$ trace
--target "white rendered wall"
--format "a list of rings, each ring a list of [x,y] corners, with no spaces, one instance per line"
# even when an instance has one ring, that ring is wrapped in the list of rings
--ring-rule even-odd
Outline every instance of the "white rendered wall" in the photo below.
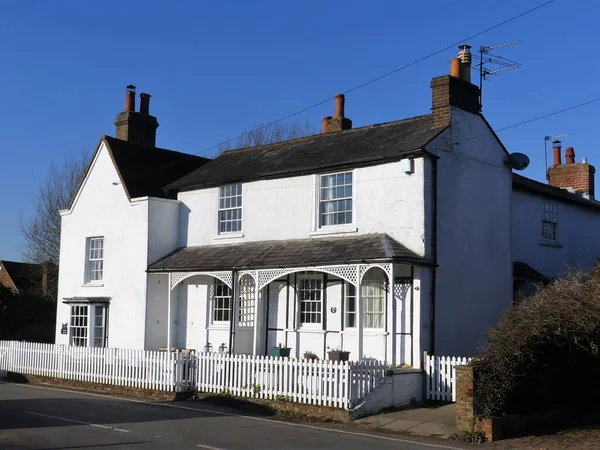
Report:
[[[561,276],[571,270],[590,268],[600,256],[600,246],[597,235],[597,231],[600,225],[600,211],[564,202],[532,193],[514,190],[512,202],[512,248],[514,260],[525,262],[549,278]],[[542,205],[545,200],[557,204],[557,240],[558,246],[544,245],[541,236]]]
[[[107,150],[102,143],[90,171],[79,193],[73,208],[62,215],[61,245],[57,313],[56,343],[69,345],[69,336],[60,334],[61,324],[69,322],[70,307],[62,300],[73,297],[110,297],[108,333],[108,346],[115,347],[143,349],[145,345],[147,242],[148,205],[146,201],[130,203]],[[104,236],[104,273],[102,283],[93,286],[84,284],[87,237]]]
[[[148,265],[165,256],[175,250],[178,246],[179,214],[180,202],[172,200],[155,198],[148,198]]]
[[[192,246],[268,240],[305,239],[314,236],[316,230],[317,175],[308,175],[280,179],[255,181],[243,184],[243,237],[218,236],[217,228],[218,187],[180,193],[177,198],[182,202],[180,226],[180,245]],[[354,197],[355,223],[346,229],[351,234],[386,233],[420,255],[424,254],[425,227],[424,222],[424,159],[414,159],[414,174],[404,173],[399,162],[354,169]]]
[[[512,303],[511,208],[512,173],[503,163],[506,154],[481,117],[453,107],[452,112],[452,127],[426,148],[439,155],[438,166],[438,214],[437,218],[438,236],[438,262],[435,298],[435,355],[470,356],[489,328]]]

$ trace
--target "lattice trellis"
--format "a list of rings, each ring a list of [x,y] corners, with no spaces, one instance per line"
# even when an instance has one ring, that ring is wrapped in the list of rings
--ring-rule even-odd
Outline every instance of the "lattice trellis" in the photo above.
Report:
[[[388,283],[392,276],[391,272],[392,264],[388,263],[382,263],[380,264],[361,265],[360,268],[360,280],[358,281],[362,281],[363,278],[365,273],[370,269],[377,267],[381,268],[385,273],[387,277],[388,281]]]
[[[239,273],[239,278],[240,280],[246,275],[250,276],[254,281],[256,281],[258,277],[257,271],[244,271]]]
[[[399,300],[404,301],[406,298],[412,287],[412,283],[409,281],[405,281],[400,279],[396,279],[394,285],[394,297]]]
[[[171,290],[176,286],[182,281],[187,278],[198,275],[202,275],[211,276],[220,280],[224,283],[230,288],[232,288],[232,273],[227,271],[222,271],[218,272],[175,272],[171,273],[171,281],[170,288]]]

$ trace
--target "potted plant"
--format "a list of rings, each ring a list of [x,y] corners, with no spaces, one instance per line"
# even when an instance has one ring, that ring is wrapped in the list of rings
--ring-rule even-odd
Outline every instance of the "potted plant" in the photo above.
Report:
[[[306,361],[317,360],[318,358],[318,356],[314,353],[308,350],[304,352],[303,357]]]
[[[277,345],[279,346],[275,346],[270,349],[270,356],[279,357],[289,357],[290,355],[291,348],[282,346],[281,342]]]
[[[344,351],[338,348],[331,350],[328,351],[328,354],[329,360],[334,361],[348,361],[350,352],[348,351]]]

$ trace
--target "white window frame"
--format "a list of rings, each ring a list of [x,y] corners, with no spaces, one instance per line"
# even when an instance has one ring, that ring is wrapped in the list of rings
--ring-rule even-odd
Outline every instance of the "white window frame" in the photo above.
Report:
[[[551,201],[545,200],[542,204],[542,210],[541,231],[540,229],[542,243],[543,242],[555,243],[558,242],[558,208],[557,203]],[[550,224],[550,227],[553,228],[553,237],[547,237],[545,234],[545,230],[546,224]]]
[[[357,304],[356,303],[356,286],[348,282],[344,282],[344,308],[343,329],[356,329]],[[350,325],[350,317],[352,317],[353,325]],[[352,304],[352,308],[350,307]]]
[[[217,187],[217,236],[238,236],[243,234],[243,192],[244,191],[242,183],[236,183]],[[234,223],[239,221],[239,230],[222,231],[221,226],[222,222],[227,223],[227,222]],[[221,213],[226,213],[230,211],[237,211],[239,214],[239,219],[231,220],[226,219],[222,221]],[[229,200],[237,199],[239,197],[240,204],[233,207],[230,205],[225,207],[222,202],[226,202]],[[239,193],[226,195],[226,189],[239,189]]]
[[[108,335],[108,305],[105,303],[69,303],[70,310],[69,321],[69,345],[81,347],[107,347]],[[100,319],[99,324],[96,319]]]
[[[365,273],[361,282],[361,288],[362,322],[363,329],[376,330],[384,330],[386,325],[387,283],[383,270],[374,268],[369,270]],[[375,317],[380,317],[380,326],[375,326],[376,321]],[[377,302],[381,305],[379,311],[375,306]],[[381,282],[381,286],[377,286],[374,282]],[[374,291],[380,289],[379,295]]]
[[[255,323],[255,319],[254,315],[256,298],[255,285],[254,279],[248,275],[244,275],[240,278],[239,285],[239,301],[238,324],[239,327],[253,327]]]
[[[232,311],[232,291],[230,287],[222,281],[216,278],[215,278],[212,285],[211,306],[211,323],[214,325],[222,325],[230,323]],[[217,320],[217,312],[221,312],[223,316],[227,315],[226,319]],[[225,301],[228,301],[228,307],[225,306]]]
[[[325,312],[323,308],[324,290],[324,279],[323,274],[298,274],[296,278],[297,315],[297,320],[298,328],[317,329],[322,329],[323,323],[323,319]],[[303,322],[302,302],[305,301],[301,299],[301,294],[303,290],[301,287],[302,282],[306,280],[314,280],[320,282],[319,297],[319,301],[308,300],[310,303],[320,304],[319,311],[309,311],[305,314],[318,314],[320,320],[317,322]]]
[[[85,255],[85,269],[84,283],[88,285],[102,285],[104,281],[105,237],[103,236],[92,236],[86,238]],[[92,248],[92,244],[97,241],[101,242],[101,248]],[[92,275],[95,272],[100,273],[100,277],[95,279]],[[94,256],[92,252],[96,252],[99,250],[101,254],[99,258],[96,253]],[[98,262],[100,265],[100,270],[94,268]]]
[[[315,183],[316,193],[315,216],[315,230],[323,232],[350,231],[356,231],[355,225],[356,221],[356,170],[347,170],[338,172],[317,174]],[[352,178],[351,184],[345,184],[342,186],[350,186],[352,192],[350,197],[341,197],[334,200],[322,200],[322,181],[323,177],[328,177],[341,175],[345,175],[349,173]],[[350,200],[352,206],[350,214],[351,218],[350,222],[339,224],[322,224],[322,204],[325,202],[338,201],[341,200]]]

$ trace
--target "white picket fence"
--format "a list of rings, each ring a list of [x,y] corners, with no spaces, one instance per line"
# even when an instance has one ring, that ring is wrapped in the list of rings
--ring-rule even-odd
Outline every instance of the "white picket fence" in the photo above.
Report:
[[[175,392],[190,390],[195,383],[193,362],[190,357],[181,353],[109,348],[97,348],[62,346],[49,344],[6,341],[0,341],[0,376],[10,372],[97,383]]]
[[[424,365],[426,385],[426,399],[432,400],[456,402],[456,375],[455,366],[467,364],[472,358],[460,357],[450,357],[429,355],[425,352],[424,357]]]
[[[385,377],[385,365],[380,362],[367,361],[358,363],[323,360],[308,360],[263,356],[241,355],[231,355],[215,353],[200,353],[198,357],[198,390],[202,392],[217,393],[229,393],[235,396],[268,399],[280,399],[299,403],[328,406],[347,409],[351,408],[378,384]]]
[[[9,341],[0,341],[0,378],[10,372],[97,383],[149,389],[171,392],[181,392],[196,389],[201,392],[214,393],[229,393],[234,396],[281,400],[348,409],[352,408],[380,383],[385,378],[386,364],[377,361],[341,362],[244,355],[232,355],[217,353],[184,354],[180,352],[164,352],[124,349],[76,347]]]

